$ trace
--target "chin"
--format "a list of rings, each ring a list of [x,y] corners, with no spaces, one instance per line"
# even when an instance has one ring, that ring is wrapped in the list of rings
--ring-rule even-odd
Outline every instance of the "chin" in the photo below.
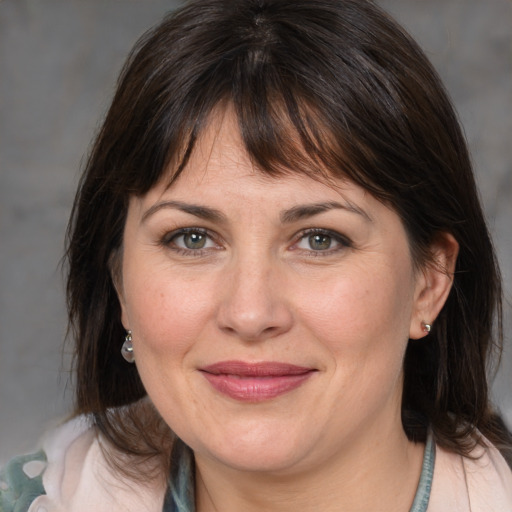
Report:
[[[268,446],[264,449],[259,447],[245,447],[239,452],[235,452],[231,450],[225,453],[221,452],[214,454],[219,462],[237,471],[263,473],[288,473],[298,466],[302,458],[296,449],[287,450],[276,450],[277,446]]]
[[[220,434],[220,438],[212,436],[207,442],[194,447],[194,443],[190,443],[197,457],[206,457],[210,459],[214,459],[222,464],[238,471],[283,473],[288,471],[300,464],[310,450],[308,448],[307,436],[298,432],[293,433],[288,429],[264,429],[260,423],[259,428],[248,431],[226,434],[225,432]]]

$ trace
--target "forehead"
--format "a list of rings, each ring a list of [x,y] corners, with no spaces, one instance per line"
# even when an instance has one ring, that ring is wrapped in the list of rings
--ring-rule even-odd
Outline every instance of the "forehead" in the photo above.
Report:
[[[283,181],[302,183],[310,187],[315,182],[339,191],[352,181],[339,170],[330,169],[306,151],[294,126],[290,123],[284,122],[278,128],[281,137],[286,133],[287,147],[277,148],[269,142],[266,154],[262,154],[261,148],[254,152],[247,149],[248,144],[241,132],[239,119],[232,104],[212,110],[205,127],[201,130],[183,165],[179,160],[187,151],[182,151],[175,161],[171,162],[154,188],[160,191],[179,188],[181,183],[186,182],[204,187],[210,184],[218,187],[222,181],[229,182],[250,177],[255,182],[276,184]]]
[[[374,223],[375,218],[397,217],[395,213],[361,187],[345,177],[338,178],[315,172],[312,166],[310,175],[291,168],[285,168],[277,175],[270,175],[256,166],[248,153],[243,142],[236,117],[227,110],[214,117],[198,139],[183,170],[177,179],[171,180],[174,171],[171,167],[165,177],[145,195],[133,199],[130,210],[143,220],[162,208],[167,209],[172,202],[172,208],[190,212],[215,212],[209,218],[237,220],[249,216],[254,223],[265,218],[272,218],[274,222],[288,223],[334,209],[340,209],[357,214],[365,223]]]
[[[201,131],[183,168],[176,178],[176,164],[169,165],[159,182],[145,195],[148,200],[156,200],[159,196],[188,194],[197,195],[206,191],[222,194],[238,188],[247,195],[259,189],[281,191],[288,188],[288,191],[304,189],[305,195],[315,189],[321,193],[329,192],[338,196],[348,189],[358,190],[359,195],[366,195],[365,190],[353,183],[345,176],[338,176],[322,167],[308,156],[298,140],[298,136],[289,128],[291,138],[295,139],[296,150],[289,165],[278,164],[275,168],[263,168],[257,164],[247,149],[241,133],[237,116],[232,106],[216,110],[211,115],[205,128]],[[303,166],[297,165],[296,159],[301,161]]]
[[[206,127],[201,132],[194,146],[183,172],[189,180],[195,180],[208,183],[212,178],[212,170],[220,171],[224,169],[237,168],[241,175],[249,175],[254,176],[263,174],[253,163],[242,139],[237,118],[231,107],[226,109],[214,111],[211,116]],[[217,178],[221,177],[223,173],[216,172]]]

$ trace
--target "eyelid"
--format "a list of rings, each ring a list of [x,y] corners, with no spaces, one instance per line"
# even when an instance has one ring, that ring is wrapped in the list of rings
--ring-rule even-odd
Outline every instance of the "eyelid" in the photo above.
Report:
[[[292,250],[299,250],[313,254],[317,256],[327,255],[335,253],[341,250],[349,248],[353,246],[353,242],[346,236],[336,231],[324,228],[309,228],[302,230],[295,236],[295,240],[292,246]],[[318,250],[297,248],[297,246],[304,238],[316,234],[325,235],[330,237],[342,247],[330,248],[326,250]]]
[[[175,238],[180,235],[191,233],[198,233],[206,235],[211,237],[211,233],[207,229],[198,227],[181,227],[171,231],[166,231],[161,238],[164,243],[169,243]]]
[[[182,227],[166,233],[160,238],[160,244],[173,251],[179,254],[198,256],[202,255],[213,250],[219,250],[223,248],[219,241],[220,237],[216,234],[207,229],[200,227]],[[178,246],[179,245],[173,245],[173,240],[188,233],[198,233],[206,236],[216,247],[211,247],[196,249],[190,249]]]
[[[214,251],[223,249],[223,243],[221,237],[216,233],[202,227],[197,227],[192,226],[178,228],[174,230],[165,232],[159,239],[160,244],[176,253],[185,255],[196,256],[201,256]],[[293,242],[289,249],[299,251],[316,256],[327,256],[344,250],[353,246],[352,241],[345,235],[331,229],[314,227],[304,229],[297,233],[293,238]],[[195,249],[190,249],[173,244],[173,240],[189,233],[198,233],[206,236],[215,246]],[[322,250],[307,249],[298,247],[298,244],[305,238],[316,234],[323,235],[330,237],[335,243],[335,247]]]

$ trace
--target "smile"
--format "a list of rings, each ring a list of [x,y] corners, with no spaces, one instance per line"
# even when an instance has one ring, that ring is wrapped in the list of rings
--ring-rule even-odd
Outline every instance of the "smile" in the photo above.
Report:
[[[254,363],[247,363],[240,361],[226,361],[213,364],[199,369],[206,379],[214,389],[225,395],[238,401],[259,402],[271,399],[291,391],[300,386],[315,373],[316,369],[283,363],[270,362]]]

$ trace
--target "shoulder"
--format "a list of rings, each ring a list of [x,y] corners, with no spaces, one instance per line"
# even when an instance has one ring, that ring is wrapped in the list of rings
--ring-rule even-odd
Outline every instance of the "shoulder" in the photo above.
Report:
[[[0,512],[80,512],[112,512],[118,510],[129,512],[161,512],[165,489],[157,483],[141,484],[125,479],[112,469],[105,458],[101,437],[86,417],[79,417],[65,424],[50,434],[43,444],[43,449],[36,455],[15,459],[5,470],[9,484],[9,492],[0,491],[0,496],[8,505],[0,501]],[[35,479],[25,474],[27,463],[33,460],[41,460],[42,469]]]
[[[475,447],[469,457],[465,457],[455,454],[437,446],[435,466],[428,512],[466,512],[470,510],[474,512],[512,512],[512,471],[499,451],[491,443],[484,439],[483,444]]]

